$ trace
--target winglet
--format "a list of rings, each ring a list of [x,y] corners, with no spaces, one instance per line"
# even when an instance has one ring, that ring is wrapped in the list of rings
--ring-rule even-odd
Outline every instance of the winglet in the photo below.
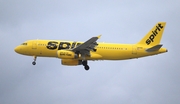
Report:
[[[100,35],[96,37],[98,38],[98,39],[102,36]]]

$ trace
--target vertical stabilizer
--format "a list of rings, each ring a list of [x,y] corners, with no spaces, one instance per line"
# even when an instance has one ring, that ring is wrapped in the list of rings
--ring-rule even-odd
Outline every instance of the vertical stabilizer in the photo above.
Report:
[[[146,35],[142,40],[137,43],[138,44],[146,45],[153,46],[158,45],[160,43],[163,33],[166,23],[167,22],[158,22]]]

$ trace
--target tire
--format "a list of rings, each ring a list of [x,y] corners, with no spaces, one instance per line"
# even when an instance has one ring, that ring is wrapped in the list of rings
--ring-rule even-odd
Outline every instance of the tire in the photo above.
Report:
[[[32,64],[35,65],[36,65],[36,62],[33,61]]]
[[[86,69],[84,70],[88,70],[87,71],[91,68],[87,65],[83,67]]]

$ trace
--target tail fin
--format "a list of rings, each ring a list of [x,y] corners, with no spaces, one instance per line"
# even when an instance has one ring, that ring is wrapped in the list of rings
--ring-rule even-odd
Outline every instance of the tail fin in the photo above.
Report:
[[[158,45],[160,43],[163,32],[166,24],[166,22],[158,22],[146,35],[142,40],[137,43],[138,44],[140,44],[152,46]]]

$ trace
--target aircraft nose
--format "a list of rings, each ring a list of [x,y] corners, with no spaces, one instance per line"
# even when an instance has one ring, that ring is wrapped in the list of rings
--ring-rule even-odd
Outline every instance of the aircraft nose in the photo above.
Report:
[[[19,53],[20,49],[20,47],[18,46],[16,47],[15,47],[14,51],[17,53]]]

